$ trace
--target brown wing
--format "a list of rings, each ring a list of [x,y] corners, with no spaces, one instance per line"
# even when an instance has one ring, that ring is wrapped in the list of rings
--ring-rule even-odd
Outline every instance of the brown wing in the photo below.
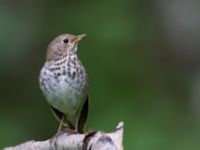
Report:
[[[64,116],[66,115],[56,109],[52,106],[50,104],[50,108],[53,113],[53,114],[58,121],[60,122],[63,116],[64,114]],[[76,128],[70,123],[66,117],[65,118],[63,124],[65,126],[69,126],[69,128],[74,129]]]
[[[77,127],[78,133],[84,133],[84,127],[87,120],[89,107],[89,99],[87,94],[86,100],[80,114],[80,116],[78,120]]]

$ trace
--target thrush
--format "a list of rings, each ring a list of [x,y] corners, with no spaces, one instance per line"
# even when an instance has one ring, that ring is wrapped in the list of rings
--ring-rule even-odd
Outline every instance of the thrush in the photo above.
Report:
[[[73,130],[77,131],[79,133],[83,133],[88,114],[88,88],[87,75],[84,67],[79,59],[77,55],[78,44],[80,40],[81,40],[86,36],[85,34],[76,36],[71,34],[62,34],[57,37],[48,45],[47,49],[46,60],[40,72],[39,81],[41,89],[48,102],[53,113],[56,118],[60,123],[58,131],[59,132],[63,126],[68,127]]]

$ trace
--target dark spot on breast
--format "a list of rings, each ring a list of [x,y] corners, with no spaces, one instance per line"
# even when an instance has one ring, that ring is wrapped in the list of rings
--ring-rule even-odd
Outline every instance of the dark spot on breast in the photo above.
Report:
[[[54,78],[57,79],[58,79],[58,77],[55,73]]]
[[[63,55],[62,52],[59,52],[58,55],[61,59]]]
[[[68,76],[71,77],[71,74],[69,70],[68,72]]]
[[[60,70],[60,67],[52,67],[54,68],[50,68],[50,71]]]
[[[66,75],[66,71],[64,69],[63,71],[63,75]]]
[[[80,77],[82,80],[84,76],[82,75]]]
[[[64,64],[66,61],[66,59],[64,59],[60,61],[56,64],[58,66]]]
[[[60,76],[61,75],[59,71],[57,74],[57,76]]]
[[[77,84],[81,83],[80,82],[79,78],[78,80],[77,78]]]
[[[67,66],[70,67],[70,63],[68,61]]]
[[[76,71],[79,72],[79,68],[77,67],[76,66]]]
[[[81,68],[80,73],[82,76],[83,74],[83,70]]]
[[[72,75],[72,79],[74,79],[76,75],[76,72],[73,72]]]

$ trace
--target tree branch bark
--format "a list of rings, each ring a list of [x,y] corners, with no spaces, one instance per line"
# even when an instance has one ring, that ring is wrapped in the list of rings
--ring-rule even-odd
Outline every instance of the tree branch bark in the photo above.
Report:
[[[33,141],[33,140],[11,147],[4,148],[3,150],[123,150],[123,130],[124,126],[123,122],[120,122],[117,126],[114,132],[108,133],[106,133],[102,131],[93,132],[89,132],[85,134],[75,134],[68,130],[64,130],[59,133],[59,134],[54,136],[50,139],[43,141]]]

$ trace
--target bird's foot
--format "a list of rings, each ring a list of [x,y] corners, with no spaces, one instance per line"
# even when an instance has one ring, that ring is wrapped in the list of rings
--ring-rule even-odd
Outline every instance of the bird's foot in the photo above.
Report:
[[[63,134],[72,135],[73,134],[77,134],[77,131],[73,129],[67,128],[65,128],[61,130],[54,135],[51,139],[51,141],[55,140],[56,139]]]
[[[88,129],[88,130],[85,134],[85,136],[91,136],[95,134],[97,132],[93,129]]]
[[[84,145],[87,145],[91,137],[93,136],[97,133],[94,129],[90,129],[85,133],[85,137],[83,141]]]
[[[60,131],[63,133],[67,133],[69,135],[74,134],[78,134],[78,132],[74,129],[68,128],[64,128],[64,129]]]

